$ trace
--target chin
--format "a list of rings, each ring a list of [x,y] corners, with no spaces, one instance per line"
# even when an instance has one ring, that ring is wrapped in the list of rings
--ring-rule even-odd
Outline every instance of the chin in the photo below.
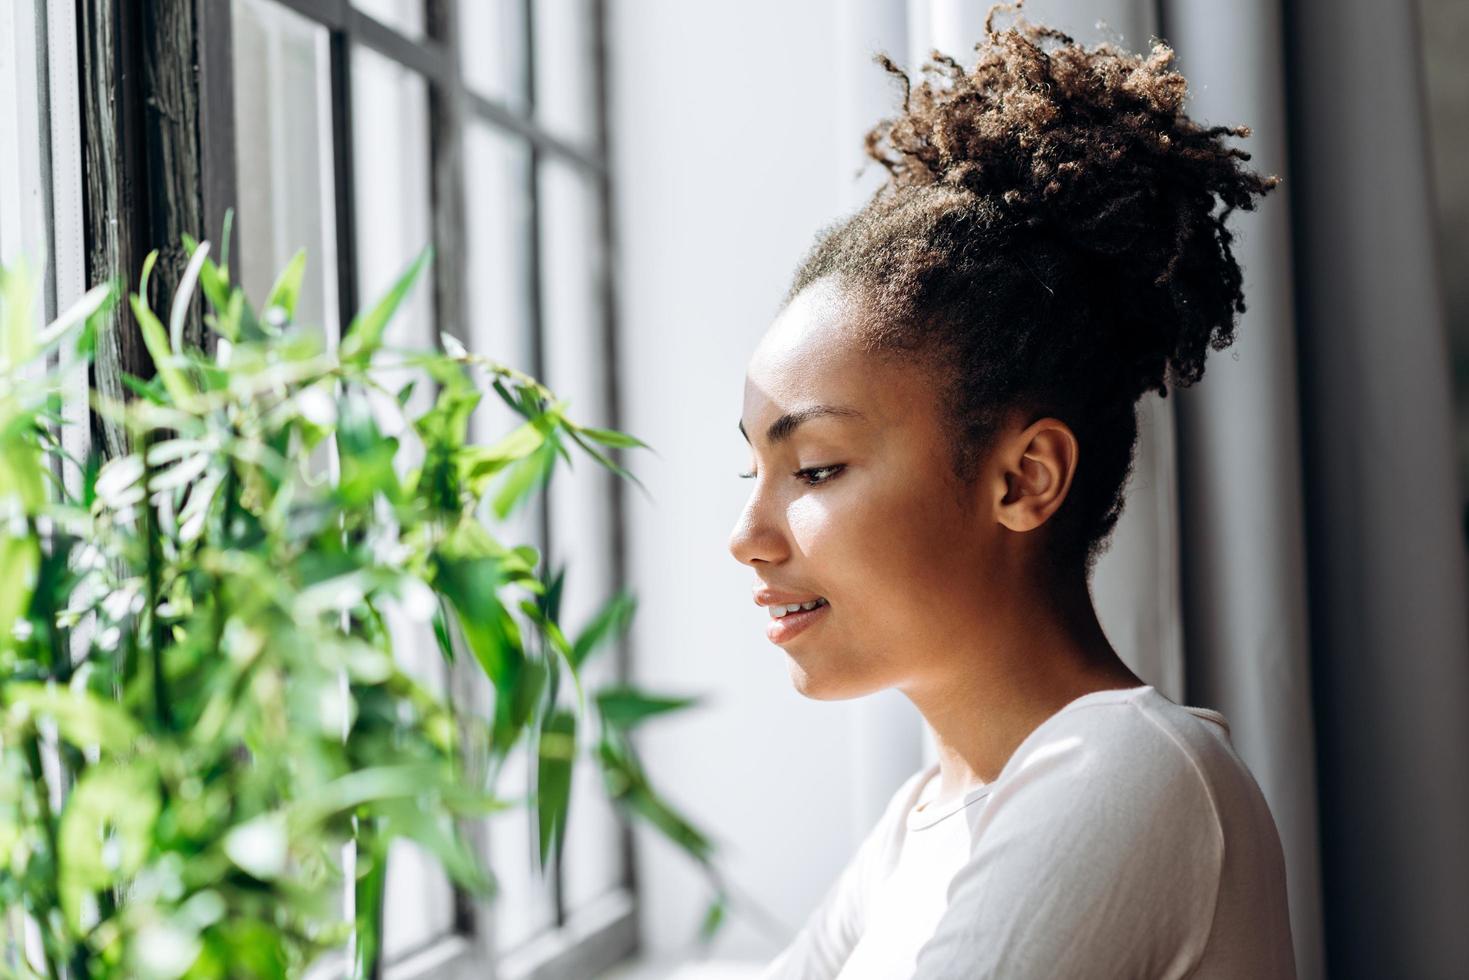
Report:
[[[836,701],[853,699],[867,695],[879,689],[870,685],[862,683],[855,678],[813,672],[802,666],[795,658],[788,655],[788,664],[791,681],[796,692],[809,699],[820,701]]]

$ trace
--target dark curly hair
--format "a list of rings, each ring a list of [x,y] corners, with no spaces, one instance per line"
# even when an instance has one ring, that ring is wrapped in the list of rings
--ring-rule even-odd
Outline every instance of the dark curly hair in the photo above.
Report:
[[[1020,3],[992,7],[971,70],[935,50],[917,86],[882,52],[874,59],[903,82],[903,112],[867,133],[867,153],[887,168],[889,179],[858,212],[822,229],[800,265],[783,303],[825,276],[860,297],[859,338],[863,350],[926,358],[937,372],[955,478],[970,487],[1000,425],[1016,410],[1059,418],[1071,427],[1083,449],[1068,497],[1053,518],[1046,551],[1055,568],[1091,571],[1117,523],[1138,437],[1136,402],[1147,391],[1195,383],[1203,374],[1206,349],[1222,350],[1234,340],[1234,314],[1245,311],[1239,269],[1224,222],[1235,208],[1248,209],[1279,180],[1241,167],[1250,154],[1225,144],[1224,136],[1248,136],[1248,127],[1199,126],[1182,112],[1187,82],[1172,66],[1174,52],[1155,39],[1146,58],[1105,43],[1088,49],[1058,30],[1021,21],[996,31],[994,16]]]

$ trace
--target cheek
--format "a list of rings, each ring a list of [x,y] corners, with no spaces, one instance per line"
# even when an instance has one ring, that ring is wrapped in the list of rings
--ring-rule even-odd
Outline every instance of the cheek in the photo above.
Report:
[[[841,488],[834,484],[823,492],[808,492],[790,504],[787,517],[794,544],[805,560],[811,588],[818,590],[828,589],[834,597],[880,601],[878,608],[894,612],[923,596],[927,602],[944,590],[964,589],[961,581],[975,564],[956,505],[940,490],[929,491],[917,482],[900,479],[861,479],[853,472]]]

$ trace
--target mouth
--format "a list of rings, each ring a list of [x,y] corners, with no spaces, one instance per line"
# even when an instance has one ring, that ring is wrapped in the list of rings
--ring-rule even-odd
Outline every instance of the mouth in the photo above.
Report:
[[[830,605],[824,598],[819,598],[812,604],[804,604],[791,611],[789,606],[773,605],[769,607],[771,619],[766,628],[767,638],[777,644],[785,643],[814,624],[829,615]]]

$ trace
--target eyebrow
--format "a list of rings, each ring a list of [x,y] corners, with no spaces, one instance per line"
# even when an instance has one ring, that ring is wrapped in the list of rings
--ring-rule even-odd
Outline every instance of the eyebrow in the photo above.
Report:
[[[852,419],[865,419],[864,415],[856,409],[844,406],[826,405],[814,405],[783,414],[772,423],[767,430],[766,439],[772,445],[788,439],[800,424],[814,418],[825,416],[833,416]],[[742,420],[739,421],[739,430],[746,440],[750,441]]]

